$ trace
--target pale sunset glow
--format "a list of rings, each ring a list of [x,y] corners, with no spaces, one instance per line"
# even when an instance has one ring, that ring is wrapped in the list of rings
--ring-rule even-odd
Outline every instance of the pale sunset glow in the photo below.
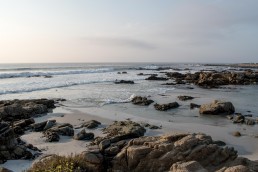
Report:
[[[79,0],[75,1],[67,0],[0,0],[0,63],[77,62],[195,62],[257,62],[258,45],[258,1],[254,0],[249,0],[245,1],[239,0],[218,0],[214,1],[198,0],[194,1],[186,0],[182,1],[130,0],[121,1],[117,0],[104,1],[98,0]]]

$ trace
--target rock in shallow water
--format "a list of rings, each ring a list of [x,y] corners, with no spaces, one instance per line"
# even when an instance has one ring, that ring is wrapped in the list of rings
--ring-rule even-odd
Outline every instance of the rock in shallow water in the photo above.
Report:
[[[226,114],[231,114],[235,112],[235,109],[232,103],[230,102],[226,102],[215,100],[213,102],[209,104],[205,104],[201,105],[200,110],[199,108],[199,113],[202,114],[209,114],[213,115]]]
[[[154,102],[155,101],[146,98],[146,97],[137,96],[132,99],[132,103],[136,105],[147,106]]]
[[[163,104],[157,104],[157,102],[154,106],[155,109],[161,111],[167,111],[167,110],[179,107],[179,104],[176,102],[171,102],[173,103]]]

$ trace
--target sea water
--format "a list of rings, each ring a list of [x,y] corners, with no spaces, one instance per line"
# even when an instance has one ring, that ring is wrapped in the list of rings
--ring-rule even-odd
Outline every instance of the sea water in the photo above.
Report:
[[[160,64],[129,63],[125,64],[119,63],[111,64],[113,63],[98,64],[78,63],[70,64],[0,64],[0,100],[13,99],[50,98],[63,98],[67,100],[64,105],[75,108],[94,107],[109,109],[115,109],[119,111],[123,111],[141,116],[145,118],[161,119],[166,120],[171,120],[171,116],[175,121],[179,116],[178,121],[183,120],[189,120],[198,122],[201,118],[195,118],[198,114],[197,110],[190,110],[189,106],[190,102],[199,104],[208,103],[215,99],[230,101],[235,105],[237,111],[246,114],[250,111],[254,116],[258,116],[257,100],[258,98],[257,85],[243,86],[231,86],[230,89],[203,89],[193,85],[160,85],[170,81],[152,81],[144,80],[149,76],[143,75],[136,75],[140,73],[149,74],[156,74],[165,77],[164,72],[171,72],[192,73],[202,70],[238,70],[233,68],[229,68],[225,66],[208,66],[200,64],[181,64],[177,63],[171,64]],[[180,107],[175,110],[164,112],[158,112],[154,110],[153,106],[145,107],[144,108],[135,106],[128,103],[135,95],[147,96],[159,103],[167,103],[175,101],[179,101]],[[180,95],[189,95],[197,98],[191,101],[181,102],[176,97]],[[136,84],[113,84],[117,80],[133,80]],[[201,122],[207,121],[204,117]],[[127,74],[118,74],[123,72]],[[191,87],[195,89],[187,89]]]

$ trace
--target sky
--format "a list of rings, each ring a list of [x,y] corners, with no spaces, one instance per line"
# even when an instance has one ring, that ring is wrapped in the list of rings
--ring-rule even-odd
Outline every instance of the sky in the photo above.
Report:
[[[258,0],[137,0],[0,0],[0,63],[37,63],[42,62],[46,63],[81,62],[174,62],[223,63],[258,62]]]

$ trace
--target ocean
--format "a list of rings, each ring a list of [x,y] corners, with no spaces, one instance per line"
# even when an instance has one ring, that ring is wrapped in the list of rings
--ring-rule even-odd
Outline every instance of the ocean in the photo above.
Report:
[[[144,80],[151,74],[156,74],[160,77],[165,77],[165,72],[193,73],[202,70],[210,71],[214,70],[219,71],[240,71],[245,69],[230,67],[224,65],[184,64],[178,63],[168,64],[126,63],[128,64],[119,63],[91,64],[77,63],[75,64],[0,64],[0,100],[23,99],[46,98],[52,99],[57,98],[66,99],[66,101],[60,103],[57,108],[47,115],[34,119],[39,122],[45,119],[54,119],[60,122],[76,124],[80,123],[84,116],[88,119],[105,119],[102,127],[106,126],[105,121],[123,120],[130,119],[134,121],[147,123],[163,127],[159,130],[147,130],[145,135],[160,135],[174,131],[193,132],[197,133],[201,132],[212,136],[213,139],[225,141],[229,147],[233,147],[238,151],[239,155],[253,159],[257,159],[258,142],[257,138],[258,125],[251,126],[243,124],[234,124],[224,116],[212,115],[200,115],[198,108],[194,109],[190,109],[190,103],[201,104],[212,102],[214,100],[220,100],[232,102],[237,113],[241,113],[244,115],[252,115],[256,120],[258,116],[258,108],[257,104],[258,96],[258,85],[228,85],[221,88],[205,89],[192,84],[161,85],[174,80],[162,81],[156,81]],[[159,104],[177,101],[181,105],[177,108],[166,111],[157,111],[152,104],[148,106],[143,106],[133,105],[130,101],[135,96],[145,96]],[[45,143],[39,135],[35,136],[33,132],[29,132],[22,136],[22,138],[33,144],[42,148],[46,147]],[[181,101],[177,98],[180,94],[194,97],[194,100]],[[132,80],[136,84],[115,84],[115,80]],[[51,144],[50,152],[55,153],[59,144]],[[242,137],[231,136],[234,131],[241,131]],[[69,144],[74,142],[64,141]],[[84,149],[84,141],[81,147]],[[137,75],[141,73],[146,75]],[[63,150],[63,146],[59,149]]]
[[[203,104],[215,99],[231,101],[236,105],[238,112],[245,113],[250,110],[254,115],[258,115],[257,100],[258,95],[257,90],[257,85],[243,86],[231,86],[231,89],[204,89],[191,85],[160,85],[167,81],[148,81],[144,79],[149,76],[136,75],[140,73],[149,74],[157,74],[160,76],[165,76],[164,72],[178,72],[185,73],[189,72],[193,73],[202,70],[215,70],[219,71],[226,70],[237,70],[240,68],[230,68],[226,66],[209,66],[202,64],[196,64],[168,63],[164,64],[160,63],[156,64],[146,63],[106,63],[102,64],[96,63],[62,63],[58,64],[0,64],[0,100],[13,99],[50,98],[62,98],[67,99],[66,105],[70,107],[82,108],[87,107],[115,108],[121,111],[130,111],[127,113],[132,113],[143,114],[143,117],[147,117],[160,118],[154,110],[152,106],[143,110],[139,110],[139,108],[125,108],[123,103],[128,103],[136,95],[147,96],[151,97],[161,103],[177,101],[177,95],[190,95],[197,98],[192,102]],[[168,121],[171,115],[177,116],[177,112],[181,114],[180,117],[185,116],[197,116],[198,113],[189,110],[189,103],[180,102],[182,106],[177,110],[164,113],[162,117]],[[133,80],[136,84],[113,84],[117,80]],[[127,74],[118,74],[123,72]],[[188,89],[190,87],[195,89]]]

